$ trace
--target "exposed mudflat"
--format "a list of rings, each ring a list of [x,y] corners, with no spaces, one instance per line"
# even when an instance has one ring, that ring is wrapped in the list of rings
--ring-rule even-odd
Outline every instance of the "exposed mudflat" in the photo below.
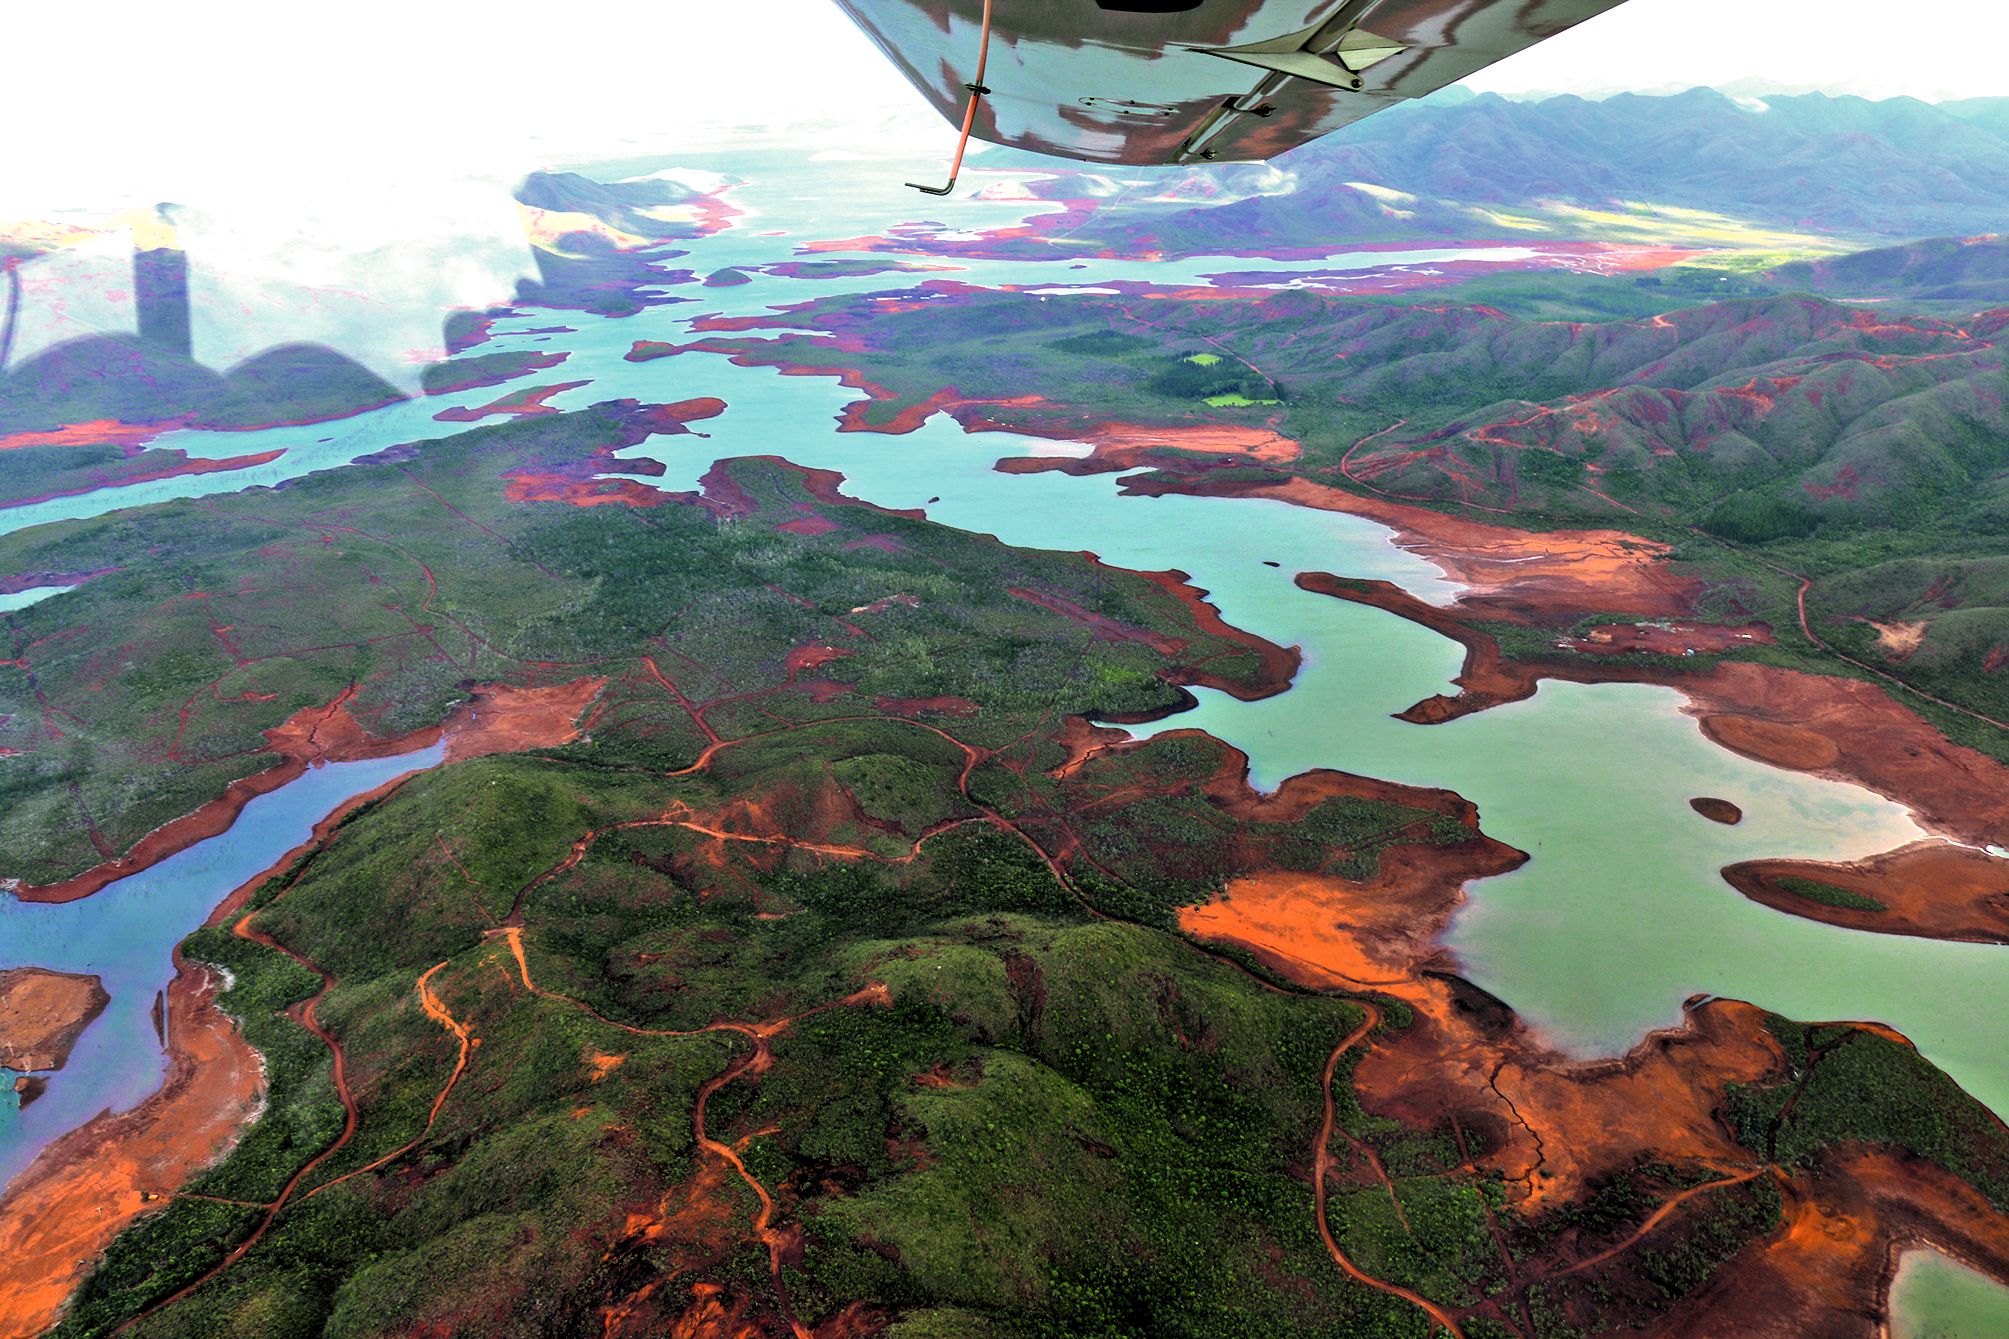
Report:
[[[1748,861],[1725,868],[1724,878],[1746,896],[1774,909],[1850,929],[1942,939],[2009,944],[2009,862],[1963,846],[1925,842],[1856,863],[1774,860]],[[1883,910],[1834,906],[1796,892],[1781,879],[1821,883],[1882,904]]]
[[[98,977],[26,968],[0,971],[0,1066],[19,1071],[48,1071],[62,1068],[78,1036],[103,1010],[109,1000]]]
[[[31,1339],[54,1324],[62,1305],[115,1235],[136,1218],[158,1206],[233,1145],[238,1129],[256,1114],[264,1086],[261,1060],[214,1001],[220,982],[209,969],[184,962],[166,994],[170,1049],[168,1076],[160,1091],[129,1112],[101,1116],[52,1144],[0,1197],[0,1339]]]

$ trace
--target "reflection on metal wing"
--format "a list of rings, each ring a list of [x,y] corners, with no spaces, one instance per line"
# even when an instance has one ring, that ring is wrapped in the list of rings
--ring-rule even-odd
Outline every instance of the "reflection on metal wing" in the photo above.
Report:
[[[1614,0],[836,0],[943,114],[984,140],[1077,159],[1136,164],[1265,159],[1405,99],[1423,96],[1618,4]],[[976,61],[987,36],[990,52],[980,79]]]

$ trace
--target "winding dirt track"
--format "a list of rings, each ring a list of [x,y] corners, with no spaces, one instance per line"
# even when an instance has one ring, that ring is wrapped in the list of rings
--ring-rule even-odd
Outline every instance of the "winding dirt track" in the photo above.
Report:
[[[673,1030],[644,1028],[611,1020],[576,998],[537,985],[530,974],[519,925],[509,925],[492,932],[505,940],[518,966],[523,986],[533,995],[579,1009],[600,1023],[638,1037],[685,1038],[723,1032],[741,1035],[753,1041],[753,1050],[739,1057],[700,1088],[693,1107],[692,1128],[694,1141],[701,1149],[725,1162],[754,1196],[759,1206],[752,1223],[753,1232],[769,1252],[771,1279],[780,1311],[796,1339],[813,1339],[813,1332],[795,1316],[782,1273],[784,1254],[793,1243],[793,1237],[773,1225],[775,1205],[771,1194],[746,1166],[738,1151],[710,1135],[706,1125],[706,1109],[711,1096],[743,1075],[764,1073],[774,1062],[768,1040],[802,1020],[832,1009],[868,1004],[890,1006],[891,994],[882,983],[873,982],[842,998],[813,1007],[801,1013],[753,1023],[723,1020],[695,1029]]]
[[[251,925],[255,912],[240,919],[232,930],[238,937],[276,950],[321,977],[321,987],[312,997],[288,1008],[285,1014],[320,1039],[331,1053],[333,1083],[345,1113],[341,1134],[292,1174],[253,1231],[213,1268],[174,1293],[136,1313],[112,1332],[123,1335],[141,1320],[185,1298],[237,1263],[259,1242],[293,1200],[297,1189],[311,1173],[353,1140],[359,1121],[357,1106],[346,1076],[346,1058],[339,1042],[315,1017],[316,1008],[334,986],[334,977],[305,956]],[[465,1069],[470,1048],[475,1042],[470,1031],[454,1019],[430,988],[430,978],[447,964],[441,961],[418,979],[417,990],[423,1011],[454,1033],[461,1043],[456,1065],[433,1104],[421,1134],[385,1157],[314,1188],[298,1198],[304,1200],[336,1184],[383,1165],[415,1148],[430,1130],[444,1102]]]
[[[1446,1309],[1408,1288],[1378,1278],[1364,1271],[1342,1251],[1329,1225],[1327,1213],[1327,1177],[1332,1168],[1331,1140],[1337,1124],[1333,1088],[1338,1065],[1344,1054],[1382,1024],[1384,1014],[1379,1006],[1365,1001],[1358,1001],[1366,1012],[1362,1022],[1333,1048],[1324,1066],[1322,1082],[1323,1114],[1314,1155],[1314,1186],[1317,1227],[1331,1257],[1348,1276],[1369,1287],[1405,1300],[1421,1309],[1454,1339],[1466,1339],[1463,1331]]]
[[[1728,1174],[1720,1178],[1685,1189],[1671,1196],[1633,1232],[1619,1242],[1597,1253],[1575,1262],[1557,1272],[1557,1276],[1578,1272],[1602,1263],[1632,1248],[1677,1210],[1681,1204],[1694,1197],[1754,1179],[1765,1170],[1761,1167],[1751,1167]]]

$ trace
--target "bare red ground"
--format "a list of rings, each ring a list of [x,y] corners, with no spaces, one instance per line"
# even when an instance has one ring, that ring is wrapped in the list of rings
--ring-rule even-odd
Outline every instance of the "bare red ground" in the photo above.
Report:
[[[1096,471],[1125,470],[1151,463],[1156,452],[1170,451],[1234,457],[1265,464],[1287,464],[1300,459],[1302,452],[1297,442],[1263,426],[1204,421],[1177,424],[1145,425],[1095,419],[1075,420],[1062,415],[1059,408],[1034,396],[1011,403],[1031,406],[1031,412],[1015,411],[1004,417],[970,412],[956,414],[969,431],[994,430],[1089,443],[1095,449],[1084,461]],[[997,469],[1007,473],[1029,473],[1052,469],[1080,472],[1083,462],[1064,457],[1013,457],[999,462]],[[963,401],[955,407],[973,409],[987,402]]]
[[[0,971],[0,1066],[19,1071],[50,1071],[62,1068],[78,1035],[101,1013],[109,1000],[98,977],[28,968]]]
[[[1480,1147],[1474,1166],[1501,1174],[1511,1207],[1527,1212],[1570,1202],[1604,1179],[1646,1162],[1675,1164],[1709,1176],[1706,1186],[1676,1192],[1626,1237],[1595,1250],[1562,1245],[1533,1258],[1505,1258],[1515,1286],[1597,1267],[1656,1240],[1654,1232],[1677,1220],[1685,1200],[1764,1174],[1780,1179],[1788,1198],[1788,1224],[1716,1274],[1710,1289],[1648,1327],[1647,1334],[1691,1337],[1875,1336],[1897,1250],[1925,1240],[1951,1245],[1955,1253],[2009,1279],[2009,1219],[1960,1180],[1890,1150],[1863,1150],[1792,1175],[1764,1166],[1717,1118],[1727,1084],[1779,1079],[1786,1065],[1755,1007],[1721,999],[1689,1008],[1683,1026],[1650,1036],[1621,1059],[1584,1064],[1557,1057],[1503,1006],[1447,973],[1435,941],[1458,901],[1461,878],[1483,872],[1499,855],[1476,842],[1464,848],[1473,865],[1455,874],[1443,854],[1438,868],[1413,877],[1387,867],[1369,884],[1273,871],[1232,880],[1214,902],[1181,912],[1181,927],[1197,937],[1240,945],[1279,973],[1312,988],[1365,991],[1404,1002],[1415,1012],[1410,1025],[1371,1041],[1352,1078],[1364,1110],[1423,1128],[1450,1128],[1462,1146]],[[1488,1303],[1470,1312],[1521,1325],[1516,1311],[1487,1312]]]
[[[1303,506],[1364,516],[1397,531],[1397,543],[1440,566],[1450,577],[1471,587],[1456,607],[1491,617],[1541,623],[1570,622],[1591,612],[1618,613],[1646,619],[1679,619],[1689,616],[1701,584],[1667,570],[1668,546],[1614,530],[1564,530],[1532,534],[1299,479],[1275,483],[1201,477],[1146,480],[1130,487],[1138,493],[1184,492],[1207,496],[1246,496],[1272,498]]]
[[[0,1339],[30,1339],[52,1326],[71,1291],[116,1234],[229,1149],[240,1126],[255,1113],[264,1087],[261,1061],[214,1002],[218,980],[206,969],[182,963],[167,992],[170,1048],[168,1075],[161,1090],[126,1114],[102,1115],[53,1143],[0,1196]]]
[[[1243,700],[1258,700],[1287,690],[1303,659],[1299,648],[1279,646],[1227,623],[1206,597],[1208,592],[1191,584],[1189,573],[1174,570],[1156,573],[1135,573],[1176,598],[1200,630],[1254,653],[1259,661],[1256,675],[1250,680],[1224,678],[1208,670],[1204,661],[1174,670],[1168,677],[1173,683],[1213,687]]]
[[[1531,597],[1515,589],[1445,607],[1432,606],[1385,582],[1347,582],[1322,574],[1305,574],[1297,583],[1308,589],[1388,610],[1458,641],[1467,648],[1456,695],[1433,696],[1401,713],[1404,719],[1425,723],[1447,720],[1529,696],[1542,677],[1591,682],[1638,681],[1671,684],[1687,697],[1686,709],[1715,743],[1772,765],[1855,781],[1909,806],[1926,825],[1971,843],[1988,843],[2009,829],[2009,766],[1952,742],[1874,683],[1729,660],[1697,672],[1623,661],[1549,660],[1522,662],[1504,658],[1495,639],[1465,622],[1465,614],[1530,621],[1536,609],[1556,618],[1601,607],[1588,591],[1580,610],[1553,607],[1554,587],[1542,586]]]
[[[1755,1249],[1747,1249],[1654,1329],[1661,1339],[1887,1339],[1888,1294],[1898,1258],[1905,1249],[1931,1245],[1998,1279],[2009,1279],[2009,1219],[1970,1185],[1935,1165],[1888,1148],[1847,1147],[1825,1154],[1811,1172],[1781,1180],[1785,1202],[1785,1227]]]
[[[1006,592],[1016,598],[1049,610],[1090,629],[1099,639],[1112,642],[1137,642],[1148,646],[1162,655],[1173,656],[1184,650],[1187,643],[1181,639],[1170,637],[1126,624],[1086,608],[1076,602],[1054,593],[1037,591],[1019,587],[1009,587]]]
[[[448,739],[447,760],[561,743],[575,736],[575,720],[606,681],[589,678],[543,688],[485,685],[443,724],[392,737],[372,736],[347,710],[355,689],[346,690],[325,707],[304,709],[267,733],[270,751],[283,758],[278,765],[232,783],[218,799],[151,832],[125,854],[64,881],[16,891],[24,901],[61,902],[74,901],[228,829],[251,798],[276,790],[319,763],[390,757],[429,747],[444,735]]]
[[[892,715],[913,716],[928,714],[964,719],[976,716],[980,710],[979,704],[964,698],[946,695],[928,697],[908,698],[876,697],[873,702],[877,709]]]
[[[1731,801],[1715,797],[1693,797],[1689,802],[1694,811],[1711,821],[1726,825],[1735,825],[1741,822],[1743,815],[1741,808]]]
[[[1701,675],[1670,680],[1691,700],[1687,709],[1717,743],[1774,765],[1825,774],[1861,783],[1910,807],[1930,827],[1975,844],[1997,841],[2009,827],[2009,766],[1951,741],[1875,683],[1728,661]]]
[[[1726,880],[1747,896],[1777,910],[1856,930],[1976,942],[2009,943],[2009,861],[1966,847],[1942,843],[1919,843],[1857,863],[1763,860],[1730,865],[1723,872]],[[1776,881],[1791,875],[1837,886],[1884,903],[1882,912],[1833,907],[1792,893]]]
[[[139,446],[177,423],[134,424],[118,420],[91,420],[42,431],[29,431],[0,435],[0,450],[50,446],[97,445]]]
[[[1564,639],[1562,645],[1572,652],[1619,655],[1636,652],[1665,655],[1681,655],[1729,651],[1743,646],[1767,644],[1775,640],[1769,627],[1761,622],[1736,625],[1682,622],[1601,625],[1580,636]]]

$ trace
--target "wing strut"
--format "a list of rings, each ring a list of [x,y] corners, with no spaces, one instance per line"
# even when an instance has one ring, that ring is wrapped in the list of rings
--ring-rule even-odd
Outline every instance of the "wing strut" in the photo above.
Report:
[[[937,196],[945,196],[953,192],[972,131],[979,99],[991,92],[983,83],[992,28],[993,0],[984,0],[981,22],[981,36],[975,72],[972,81],[964,85],[969,94],[957,144],[945,186],[936,187],[910,182],[905,184],[924,193]]]

